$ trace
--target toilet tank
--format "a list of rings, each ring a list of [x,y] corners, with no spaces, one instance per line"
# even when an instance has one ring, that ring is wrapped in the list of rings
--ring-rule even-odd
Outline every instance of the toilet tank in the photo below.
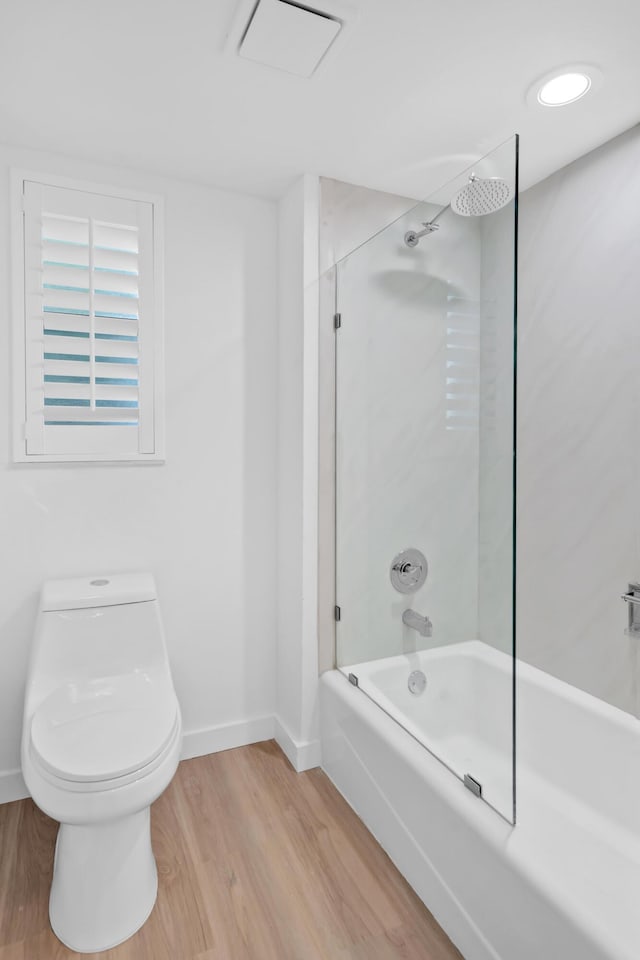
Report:
[[[50,690],[67,681],[118,675],[136,670],[151,672],[169,671],[162,624],[154,580],[151,574],[143,573],[48,581],[43,586],[30,663],[28,680],[39,688],[35,694],[38,699]]]

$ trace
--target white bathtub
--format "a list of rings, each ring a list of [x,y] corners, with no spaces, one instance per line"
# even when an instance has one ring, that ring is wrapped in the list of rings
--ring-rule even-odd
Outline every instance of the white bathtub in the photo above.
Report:
[[[467,773],[482,785],[483,798],[511,823],[514,818],[513,762],[513,670],[511,657],[502,656],[483,644],[476,642],[439,647],[426,651],[347,666],[342,671],[357,677],[360,689],[373,699],[382,709],[401,722],[405,729],[444,762],[461,778]],[[411,694],[408,687],[408,676],[414,670],[422,670],[427,677],[427,687],[420,695]]]
[[[503,698],[508,695],[509,658],[477,641],[395,658],[385,661],[353,667],[362,689],[352,686],[341,672],[331,670],[320,679],[323,768],[377,838],[468,960],[638,960],[640,956],[640,722],[627,714],[520,662],[517,666],[517,825],[513,828],[463,786],[418,740],[443,748],[493,760],[493,772],[482,791],[504,789],[509,732]],[[422,697],[414,698],[406,689],[406,677],[417,664],[431,681]],[[402,714],[411,736],[388,714]],[[441,684],[449,682],[452,696],[445,698]],[[374,695],[384,703],[384,711],[369,698]],[[472,681],[475,696],[463,695]]]

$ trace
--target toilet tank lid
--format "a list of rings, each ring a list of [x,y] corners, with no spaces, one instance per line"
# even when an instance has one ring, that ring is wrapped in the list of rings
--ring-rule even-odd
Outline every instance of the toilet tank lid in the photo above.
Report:
[[[151,573],[126,573],[128,574],[96,575],[79,578],[44,581],[41,596],[41,608],[43,612],[107,606],[154,600],[157,596],[154,579]]]

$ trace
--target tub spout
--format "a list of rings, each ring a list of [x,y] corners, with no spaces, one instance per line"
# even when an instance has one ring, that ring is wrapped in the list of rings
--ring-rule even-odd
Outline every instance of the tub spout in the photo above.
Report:
[[[410,609],[403,611],[402,619],[404,624],[420,633],[424,637],[432,637],[432,624],[430,620],[427,616],[423,616]]]

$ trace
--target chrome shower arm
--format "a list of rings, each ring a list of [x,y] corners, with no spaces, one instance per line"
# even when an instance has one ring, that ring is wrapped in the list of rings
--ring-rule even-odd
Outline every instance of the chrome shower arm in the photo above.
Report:
[[[437,229],[437,222],[444,213],[452,206],[449,202],[448,204],[441,209],[430,221],[423,222],[423,226],[428,229],[424,232],[431,232],[435,229]]]
[[[423,230],[419,231],[408,231],[405,235],[404,239],[407,246],[411,247],[415,247],[423,236],[433,233],[439,229],[439,225],[437,222],[442,215],[450,208],[451,204],[447,204],[429,221],[423,222]]]

